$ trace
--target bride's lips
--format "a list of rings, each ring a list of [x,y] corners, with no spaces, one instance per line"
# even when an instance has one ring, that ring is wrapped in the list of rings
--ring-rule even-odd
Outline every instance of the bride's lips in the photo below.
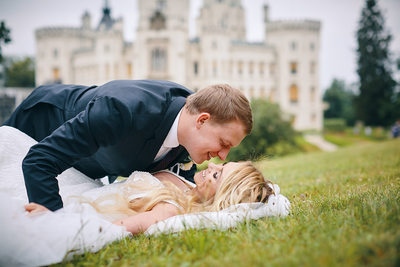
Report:
[[[200,176],[202,180],[203,183],[205,180],[205,174],[206,176],[205,171],[204,169],[201,173],[201,176]]]
[[[194,176],[195,184],[198,185],[204,183],[205,179],[205,170],[202,171],[198,173]]]

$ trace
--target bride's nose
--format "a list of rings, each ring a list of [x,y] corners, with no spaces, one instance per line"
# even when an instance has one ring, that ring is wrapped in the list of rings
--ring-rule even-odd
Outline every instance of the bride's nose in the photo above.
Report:
[[[213,168],[217,167],[216,166],[216,164],[212,162],[209,162],[208,167]]]
[[[218,165],[214,163],[210,162],[208,165],[209,168],[215,169],[219,169],[223,166],[219,165]]]

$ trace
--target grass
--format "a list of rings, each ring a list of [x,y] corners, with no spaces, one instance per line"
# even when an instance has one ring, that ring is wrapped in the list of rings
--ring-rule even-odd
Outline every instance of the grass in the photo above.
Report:
[[[74,257],[72,261],[59,264],[59,266],[255,266],[356,266],[364,265],[373,266],[400,266],[400,139],[381,142],[370,142],[342,148],[335,152],[317,152],[264,161],[257,163],[266,177],[280,185],[282,194],[286,195],[292,203],[292,212],[287,218],[267,218],[242,224],[237,228],[226,231],[204,230],[190,230],[177,234],[148,237],[141,235],[113,243],[97,253],[89,253]]]
[[[361,126],[358,130],[358,134],[354,133],[354,128],[347,128],[343,131],[337,131],[339,132],[331,131],[326,131],[323,135],[324,139],[338,146],[342,147],[357,144],[369,142],[382,141],[389,139],[391,135],[389,130],[379,127],[371,128],[371,133],[368,135],[365,134],[365,128]]]

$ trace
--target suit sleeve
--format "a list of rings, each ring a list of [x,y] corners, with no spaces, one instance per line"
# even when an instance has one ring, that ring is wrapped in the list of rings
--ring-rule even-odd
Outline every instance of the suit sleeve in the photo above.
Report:
[[[53,133],[31,148],[23,161],[22,165],[29,201],[43,205],[53,211],[62,208],[63,204],[59,192],[58,182],[55,177],[71,166],[80,159],[86,157],[93,155],[101,146],[107,146],[115,144],[119,138],[123,138],[129,132],[129,128],[132,124],[131,113],[127,107],[117,100],[112,98],[103,97],[92,100],[82,112],[56,129]]]

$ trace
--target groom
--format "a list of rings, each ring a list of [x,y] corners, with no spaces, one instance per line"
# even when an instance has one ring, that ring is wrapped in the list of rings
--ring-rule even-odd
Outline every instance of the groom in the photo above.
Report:
[[[56,176],[72,166],[91,178],[96,179],[104,177],[128,176],[135,170],[152,172],[176,166],[182,167],[188,160],[188,154],[196,164],[217,156],[223,160],[227,157],[230,148],[239,145],[245,136],[250,133],[252,126],[252,115],[248,100],[240,91],[227,85],[216,85],[208,87],[194,94],[186,88],[173,82],[148,80],[115,80],[101,86],[51,85],[38,87],[21,104],[4,124],[17,128],[39,142],[31,148],[23,161],[22,165],[29,201],[38,203],[52,210],[57,210],[63,206]],[[185,173],[186,179],[192,179],[195,169],[195,164],[190,170]]]

